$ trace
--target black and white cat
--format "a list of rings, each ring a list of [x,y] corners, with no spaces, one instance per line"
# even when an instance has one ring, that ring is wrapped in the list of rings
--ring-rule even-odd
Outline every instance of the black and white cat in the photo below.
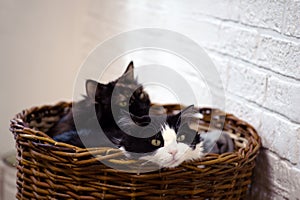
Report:
[[[177,166],[186,161],[196,160],[204,156],[203,141],[200,135],[197,131],[191,128],[192,123],[196,123],[194,118],[195,110],[193,106],[189,106],[181,112],[172,115],[162,116],[156,116],[158,115],[138,117],[127,115],[123,115],[119,122],[120,128],[126,132],[131,132],[130,135],[126,134],[121,137],[114,140],[119,147],[128,157],[132,157],[149,162],[156,163],[161,168],[172,168]],[[136,125],[144,126],[144,129],[136,129]]]

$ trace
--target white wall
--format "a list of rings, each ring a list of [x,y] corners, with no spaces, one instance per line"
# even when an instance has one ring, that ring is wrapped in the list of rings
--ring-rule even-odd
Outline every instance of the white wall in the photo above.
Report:
[[[72,93],[72,82],[82,59],[80,52],[82,25],[81,21],[83,16],[83,8],[78,2],[72,1],[66,1],[62,2],[58,1],[2,1],[0,3],[1,18],[0,16],[0,57],[1,55],[0,64],[1,110],[0,121],[1,119],[1,153],[14,147],[13,142],[13,138],[8,130],[9,126],[9,120],[17,113],[26,108],[47,103],[52,103],[60,99],[67,99],[71,97]]]
[[[26,108],[43,104],[52,103],[65,99],[70,99],[72,95],[73,81],[84,55],[82,52],[82,46],[83,20],[87,4],[82,4],[78,1],[20,1],[0,0],[0,7],[0,98],[0,147],[1,145],[0,157],[14,149],[14,140],[12,135],[9,131],[9,120],[17,113]],[[8,173],[9,168],[0,169],[0,199],[9,200],[13,199],[14,193],[13,188],[11,184],[13,180],[5,182],[5,186],[2,185],[2,178],[7,180],[9,177],[13,177],[12,173]]]
[[[15,113],[31,106],[55,102],[61,99],[70,99],[72,95],[72,90],[77,71],[89,51],[100,42],[117,33],[135,28],[148,27],[166,28],[184,34],[197,42],[204,47],[213,60],[221,75],[226,92],[226,110],[251,123],[258,131],[262,138],[263,146],[262,152],[258,161],[253,190],[253,199],[295,199],[299,197],[300,179],[300,104],[300,11],[300,2],[295,0],[280,1],[266,0],[260,1],[256,0],[196,1],[174,1],[168,0],[157,3],[153,1],[43,1],[2,1],[0,3],[0,57],[1,116],[1,142],[2,152],[13,148],[13,139],[8,130],[9,120]]]

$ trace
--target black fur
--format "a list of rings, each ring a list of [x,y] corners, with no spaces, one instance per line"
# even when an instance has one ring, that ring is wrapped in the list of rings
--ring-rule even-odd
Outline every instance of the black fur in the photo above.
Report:
[[[192,116],[195,112],[194,113],[193,105],[185,109],[177,114],[172,114],[165,116],[161,116],[155,115],[139,117],[128,114],[130,113],[123,112],[119,124],[122,130],[130,132],[130,135],[122,133],[123,135],[122,139],[119,144],[119,146],[124,148],[128,153],[147,153],[152,152],[165,145],[162,135],[162,129],[165,123],[177,133],[177,136],[185,135],[185,140],[181,142],[188,144],[193,150],[196,145],[200,143],[202,140],[197,132],[189,127],[189,123],[191,123]],[[152,139],[160,140],[160,146],[153,146],[151,143]],[[133,127],[136,125],[143,127],[147,126],[147,129],[137,129],[143,132],[139,132]],[[151,126],[148,124],[151,123]]]
[[[120,110],[124,107],[124,103],[129,105],[129,112],[137,116],[147,115],[150,108],[150,100],[148,94],[144,91],[142,86],[134,79],[133,68],[133,62],[130,62],[124,74],[118,79],[107,84],[102,84],[92,80],[86,80],[86,88],[87,96],[85,96],[84,100],[78,102],[74,104],[72,109],[56,124],[46,133],[57,141],[72,144],[77,146],[84,147],[77,134],[87,135],[91,135],[97,129],[93,127],[97,120],[104,132],[119,130],[117,125],[113,116],[113,112],[117,115],[114,115],[118,118],[120,114]],[[76,127],[80,127],[80,130],[77,130]],[[95,113],[94,115],[90,113]]]

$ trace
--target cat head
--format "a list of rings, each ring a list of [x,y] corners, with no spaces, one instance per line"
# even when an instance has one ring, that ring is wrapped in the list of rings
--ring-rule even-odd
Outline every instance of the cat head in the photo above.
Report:
[[[131,61],[122,76],[116,80],[105,84],[99,83],[93,80],[86,80],[86,88],[87,98],[96,104],[96,107],[102,107],[102,112],[111,111],[115,112],[118,116],[120,108],[121,109],[129,108],[129,112],[135,114],[133,115],[142,116],[148,114],[150,106],[150,100],[148,94],[144,91],[142,86],[138,83],[134,77],[134,66],[132,61]]]
[[[138,158],[147,162],[155,163],[160,167],[166,167],[171,168],[180,165],[182,162],[190,160],[199,159],[203,154],[202,140],[197,131],[190,128],[192,123],[194,123],[194,117],[195,111],[193,106],[190,106],[177,114],[167,115],[164,121],[161,116],[148,116],[138,117],[131,115],[123,115],[119,122],[120,127],[126,131],[126,132],[137,125],[145,127],[144,131],[136,132],[132,133],[135,135],[125,135],[119,145],[126,155],[129,156],[138,154]],[[149,137],[146,137],[149,133],[153,135]],[[136,130],[134,127],[132,130]]]

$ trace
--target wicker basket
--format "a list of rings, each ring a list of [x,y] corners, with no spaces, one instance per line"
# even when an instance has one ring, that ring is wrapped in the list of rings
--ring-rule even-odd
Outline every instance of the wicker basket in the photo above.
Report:
[[[236,149],[234,153],[214,154],[209,154],[199,161],[184,163],[173,169],[163,169],[159,171],[138,174],[122,172],[108,167],[98,161],[115,162],[121,165],[130,163],[130,160],[118,160],[122,153],[118,150],[107,148],[95,148],[85,149],[62,143],[55,142],[44,132],[65,114],[71,107],[71,103],[61,102],[53,106],[35,107],[18,114],[11,122],[11,130],[15,137],[17,152],[17,199],[84,199],[88,200],[103,199],[146,199],[157,200],[192,199],[242,199],[246,197],[251,183],[252,171],[255,165],[255,159],[260,149],[260,139],[255,130],[252,126],[230,114],[225,113],[217,109],[205,108],[198,109],[204,116],[200,127],[207,128],[210,122],[217,127],[220,119],[226,120],[222,131],[229,132],[236,144]],[[166,105],[165,107],[169,112],[179,109],[180,105]]]

